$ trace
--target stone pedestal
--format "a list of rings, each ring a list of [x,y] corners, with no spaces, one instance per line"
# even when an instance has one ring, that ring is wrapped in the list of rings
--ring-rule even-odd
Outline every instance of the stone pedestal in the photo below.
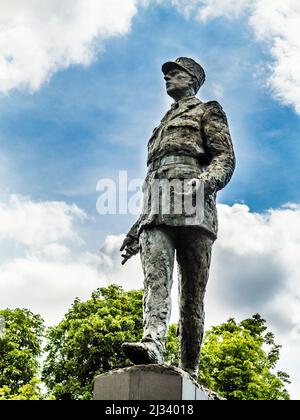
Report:
[[[163,365],[141,365],[128,368],[115,370],[97,377],[94,383],[94,400],[154,400],[158,401],[179,400],[211,400],[216,399],[213,394],[210,394],[199,386],[187,373],[179,369]]]

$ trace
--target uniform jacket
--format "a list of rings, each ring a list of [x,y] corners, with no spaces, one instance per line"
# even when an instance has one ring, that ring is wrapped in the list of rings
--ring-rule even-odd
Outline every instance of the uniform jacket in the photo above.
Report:
[[[195,226],[202,229],[215,238],[217,237],[218,226],[216,204],[216,195],[218,191],[225,187],[230,180],[235,168],[235,158],[227,120],[226,116],[220,104],[215,101],[204,103],[194,96],[179,101],[174,104],[161,121],[160,125],[154,130],[148,144],[148,157],[147,161],[149,170],[145,182],[147,186],[154,178],[177,179],[185,179],[200,178],[204,183],[204,204],[203,219]],[[171,226],[184,226],[189,225],[188,218],[183,216],[173,215],[166,216],[149,214],[142,214],[137,223],[133,226],[128,235],[136,237],[144,229],[148,227],[163,224]],[[163,165],[166,156],[180,156],[196,162],[192,164],[173,164]]]

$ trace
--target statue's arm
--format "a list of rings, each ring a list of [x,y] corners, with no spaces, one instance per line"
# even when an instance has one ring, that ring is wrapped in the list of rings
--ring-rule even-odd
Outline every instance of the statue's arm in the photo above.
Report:
[[[232,177],[235,167],[236,162],[230,133],[226,116],[221,106],[218,102],[213,101],[206,104],[206,110],[202,118],[202,126],[204,142],[207,153],[210,159],[210,163],[201,177],[205,183],[205,187],[210,193],[218,191],[225,187]]]
[[[133,256],[139,253],[139,239],[138,230],[141,218],[142,217],[140,217],[137,222],[133,225],[127,234],[120,249],[121,252],[126,251],[124,252],[126,253],[122,254],[123,261],[122,259],[122,265],[123,265]]]

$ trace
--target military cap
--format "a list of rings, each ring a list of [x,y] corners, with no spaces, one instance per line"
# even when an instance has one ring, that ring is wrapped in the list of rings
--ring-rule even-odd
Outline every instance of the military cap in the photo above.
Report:
[[[199,84],[199,89],[205,80],[205,72],[201,65],[197,63],[197,62],[190,58],[184,57],[179,57],[174,61],[166,62],[162,67],[162,71],[165,75],[171,70],[175,68],[179,68],[185,70],[187,73],[196,78]]]

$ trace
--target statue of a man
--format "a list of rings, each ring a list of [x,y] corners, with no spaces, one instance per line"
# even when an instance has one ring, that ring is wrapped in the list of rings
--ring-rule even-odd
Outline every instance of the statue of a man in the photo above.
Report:
[[[122,264],[140,251],[144,275],[144,326],[143,337],[140,343],[124,343],[122,347],[125,354],[134,364],[162,364],[164,360],[165,345],[171,310],[171,292],[175,251],[178,265],[180,318],[179,325],[180,349],[180,367],[191,375],[194,379],[198,379],[199,358],[204,329],[204,297],[209,274],[212,246],[217,236],[216,195],[231,179],[235,166],[235,158],[226,116],[220,104],[214,101],[203,103],[195,96],[205,80],[205,73],[202,67],[192,59],[181,57],[172,62],[165,63],[162,68],[168,95],[174,99],[174,103],[154,132],[148,143],[148,169],[146,185],[150,185],[155,179],[180,180],[189,180],[188,185],[193,187],[195,196],[195,179],[202,183],[203,191],[203,201],[195,204],[203,207],[203,218],[194,219],[178,213],[165,215],[160,212],[144,212],[127,235],[121,248],[123,260]]]

